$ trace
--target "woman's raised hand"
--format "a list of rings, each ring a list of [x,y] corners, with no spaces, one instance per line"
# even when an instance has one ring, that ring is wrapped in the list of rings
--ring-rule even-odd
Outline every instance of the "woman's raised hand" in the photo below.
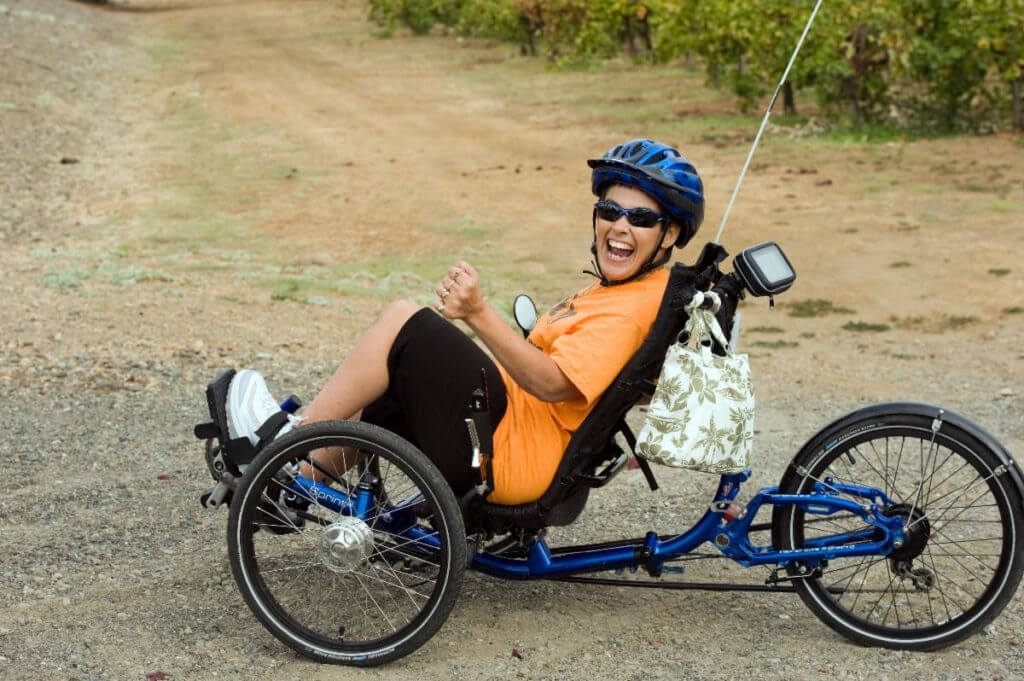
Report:
[[[477,271],[468,263],[464,261],[458,265],[449,268],[447,276],[442,280],[441,284],[435,291],[440,299],[436,309],[445,317],[451,319],[465,319],[484,309],[485,303],[479,289],[479,277]]]

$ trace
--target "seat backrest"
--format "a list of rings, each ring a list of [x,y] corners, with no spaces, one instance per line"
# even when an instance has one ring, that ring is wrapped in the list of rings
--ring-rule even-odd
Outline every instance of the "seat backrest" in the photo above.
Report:
[[[686,320],[683,308],[690,299],[698,277],[695,269],[678,262],[672,268],[656,319],[643,343],[597,402],[571,439],[549,487],[537,501],[517,506],[484,505],[484,513],[527,527],[568,524],[583,510],[587,488],[575,480],[576,476],[590,473],[607,458],[606,453],[620,421],[644,393],[644,383],[657,378],[669,347],[680,335]]]

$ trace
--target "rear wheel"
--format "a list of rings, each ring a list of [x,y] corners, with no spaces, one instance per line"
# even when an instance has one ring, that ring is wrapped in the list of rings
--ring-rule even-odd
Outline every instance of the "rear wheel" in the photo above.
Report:
[[[438,630],[454,606],[466,564],[466,541],[459,508],[451,490],[435,466],[415,446],[385,430],[365,423],[337,421],[304,426],[274,441],[251,463],[234,496],[228,526],[229,553],[235,579],[249,607],[274,636],[301,654],[323,662],[370,666],[399,658],[418,648]],[[359,451],[359,465],[345,470],[320,470],[329,476],[319,488],[300,487],[298,470],[316,448],[346,446]],[[337,499],[351,500],[351,505],[339,506]]]
[[[947,646],[974,634],[999,614],[1017,588],[1024,565],[1024,518],[1021,499],[998,454],[966,431],[946,422],[934,433],[930,417],[901,413],[866,417],[855,414],[817,436],[795,458],[779,486],[780,494],[810,494],[816,484],[832,481],[877,487],[894,501],[883,513],[903,518],[906,541],[890,555],[831,559],[818,576],[793,581],[803,601],[830,627],[859,643],[892,648],[928,650]],[[801,549],[807,541],[831,535],[865,531],[868,526],[856,514],[813,515],[792,506],[778,506],[773,515],[773,542],[778,549]],[[866,499],[850,496],[851,500],[866,506]]]

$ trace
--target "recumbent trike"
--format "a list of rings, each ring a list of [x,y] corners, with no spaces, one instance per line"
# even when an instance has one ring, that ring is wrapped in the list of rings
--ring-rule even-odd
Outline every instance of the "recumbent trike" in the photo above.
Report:
[[[292,396],[258,434],[267,446],[254,449],[247,439],[229,441],[224,402],[234,370],[223,371],[206,389],[211,420],[196,425],[195,436],[207,441],[205,458],[217,485],[201,497],[206,508],[229,503],[228,542],[233,575],[247,604],[272,635],[303,655],[324,662],[369,666],[393,660],[414,651],[438,630],[454,606],[466,567],[506,579],[557,579],[609,585],[795,591],[821,620],[856,643],[923,651],[950,645],[980,630],[1002,610],[1016,590],[1024,567],[1024,483],[1015,461],[995,439],[967,419],[937,407],[913,403],[877,404],[845,415],[818,432],[796,454],[777,487],[763,488],[744,505],[736,500],[749,471],[722,476],[706,513],[690,528],[677,534],[550,548],[544,540],[545,527],[570,525],[581,514],[591,490],[605,485],[625,467],[630,455],[615,441],[618,433],[631,450],[636,442],[624,419],[629,409],[652,391],[667,349],[681,335],[687,316],[683,309],[696,293],[732,276],[755,295],[782,292],[796,277],[775,244],[754,246],[733,259],[736,272],[725,276],[718,267],[726,251],[710,243],[694,266],[675,264],[650,334],[571,439],[549,489],[535,502],[512,507],[487,503],[484,484],[459,501],[437,469],[412,443],[371,424],[343,421],[316,423],[272,439],[299,402]],[[742,566],[775,566],[765,584],[725,585],[658,580],[670,565],[707,542]],[[325,478],[317,483],[298,472],[313,450],[337,446],[353,448],[358,463],[341,472],[313,464]],[[467,422],[477,456],[491,453],[483,391],[476,391]],[[625,580],[579,576],[624,568],[645,571],[651,579]],[[749,534],[769,531],[770,545],[753,544]],[[771,522],[753,523],[765,504],[772,506]],[[648,467],[638,459],[653,490],[656,485]]]

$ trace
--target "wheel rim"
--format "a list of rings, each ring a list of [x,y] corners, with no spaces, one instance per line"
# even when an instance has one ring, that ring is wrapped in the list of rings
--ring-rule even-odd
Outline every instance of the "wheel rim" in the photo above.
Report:
[[[929,429],[880,424],[828,444],[811,465],[799,486],[801,493],[808,493],[816,482],[828,479],[877,487],[895,502],[885,513],[904,517],[907,541],[889,557],[872,556],[835,559],[824,568],[821,577],[806,581],[806,593],[863,635],[885,642],[927,641],[953,635],[985,617],[1009,575],[1015,552],[1016,528],[1003,483],[988,463],[965,444]],[[866,529],[867,525],[855,514],[816,519],[795,508],[789,530],[790,545],[798,547],[814,537]]]
[[[267,463],[245,490],[237,530],[245,589],[263,616],[276,625],[277,632],[328,656],[352,657],[392,649],[417,633],[437,606],[450,572],[450,534],[438,502],[422,478],[389,449],[358,437],[326,436],[297,442]],[[316,494],[296,493],[292,483],[298,479],[298,466],[309,461],[309,452],[325,446],[355,447],[363,463],[346,471],[321,469],[333,478],[323,483],[356,496],[361,483],[373,496],[361,520],[328,507]],[[439,546],[428,549],[407,536],[415,528],[435,535]]]

